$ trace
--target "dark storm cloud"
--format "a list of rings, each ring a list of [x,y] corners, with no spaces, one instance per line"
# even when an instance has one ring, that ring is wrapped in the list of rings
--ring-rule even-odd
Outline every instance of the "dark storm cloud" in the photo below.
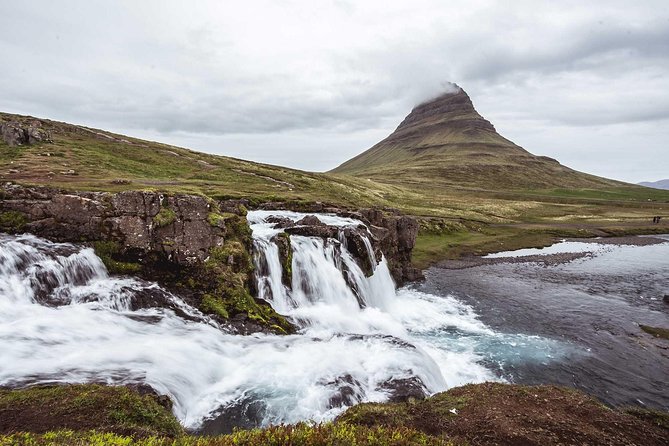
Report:
[[[588,138],[592,153],[617,142],[608,136],[629,125],[630,144],[654,158],[666,142],[666,133],[659,130],[669,117],[669,7],[665,1],[519,1],[508,3],[481,0],[444,2],[435,0],[360,2],[337,0],[320,2],[259,0],[235,4],[207,1],[192,4],[170,1],[44,1],[14,2],[0,0],[0,54],[4,63],[0,94],[0,109],[125,131],[171,142],[186,142],[197,148],[233,155],[252,153],[252,158],[305,168],[326,169],[369,146],[391,131],[414,105],[441,92],[450,80],[459,83],[472,97],[480,112],[526,148],[559,158],[582,131],[597,132],[598,138]],[[566,146],[556,144],[548,149],[539,134],[559,128]],[[666,160],[652,165],[647,177],[669,169]],[[309,146],[337,152],[339,160],[320,155]],[[649,123],[642,138],[633,125]],[[588,164],[574,167],[592,171]]]

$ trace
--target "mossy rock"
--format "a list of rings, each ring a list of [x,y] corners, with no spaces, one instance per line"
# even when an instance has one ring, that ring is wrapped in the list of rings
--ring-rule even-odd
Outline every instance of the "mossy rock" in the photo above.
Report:
[[[250,282],[254,270],[254,266],[249,247],[250,239],[250,233],[249,238],[229,237],[222,246],[211,248],[201,275],[193,281],[199,284],[198,288],[204,291],[199,307],[205,313],[214,315],[225,320],[241,315],[245,316],[251,321],[272,331],[285,334],[294,332],[295,328],[290,322],[280,315],[267,303],[252,296],[250,292]],[[234,223],[247,220],[235,215]]]
[[[20,212],[16,211],[8,211],[0,213],[0,231],[11,233],[17,233],[22,232],[25,227],[29,221],[26,215]]]
[[[154,224],[159,228],[167,226],[173,223],[176,219],[176,213],[171,209],[167,207],[163,206],[160,209],[159,213],[154,216],[153,219]]]
[[[142,270],[142,265],[135,262],[126,262],[114,259],[119,256],[121,249],[118,243],[114,241],[97,241],[92,243],[96,255],[100,258],[110,274],[125,275],[131,275],[140,273]]]

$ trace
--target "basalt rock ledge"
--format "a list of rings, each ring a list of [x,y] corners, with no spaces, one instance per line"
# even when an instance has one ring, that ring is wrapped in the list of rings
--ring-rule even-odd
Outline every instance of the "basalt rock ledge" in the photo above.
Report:
[[[233,331],[244,334],[261,331],[292,332],[295,328],[266,302],[252,297],[254,293],[252,250],[253,242],[246,216],[248,202],[241,200],[216,201],[202,196],[180,194],[174,195],[148,191],[100,192],[74,192],[45,187],[28,187],[6,182],[0,189],[0,232],[29,233],[55,241],[87,244],[93,248],[112,274],[128,274],[157,282],[180,295],[190,303],[228,325]],[[411,266],[411,255],[418,229],[418,222],[410,217],[374,209],[364,209],[356,212],[334,208],[323,208],[312,211],[332,213],[359,219],[370,229],[350,228],[345,233],[350,251],[366,273],[371,274],[375,266],[371,264],[361,236],[371,233],[370,239],[377,261],[385,255],[395,281],[400,284],[420,278],[422,273]],[[315,236],[333,236],[332,229],[307,217],[299,229],[295,227],[291,232]],[[265,208],[278,207],[280,203],[268,203]]]

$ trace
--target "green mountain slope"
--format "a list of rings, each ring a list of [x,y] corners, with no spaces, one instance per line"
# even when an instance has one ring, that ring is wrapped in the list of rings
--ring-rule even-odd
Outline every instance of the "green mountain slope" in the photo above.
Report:
[[[492,124],[477,113],[468,95],[458,87],[453,91],[416,106],[392,134],[365,152],[334,169],[332,173],[343,173],[388,183],[418,186],[423,184],[499,190],[550,189],[557,188],[604,188],[627,187],[624,183],[588,175],[571,169],[548,157],[535,156],[498,134]]]
[[[0,113],[0,124],[9,123],[24,130],[36,129],[49,136],[44,140],[12,147],[0,137],[0,180],[20,182],[26,184],[44,184],[68,189],[112,191],[131,189],[147,189],[199,193],[215,197],[248,198],[257,201],[318,201],[357,206],[387,203],[382,195],[394,188],[379,184],[363,183],[357,179],[305,172],[293,169],[256,163],[233,158],[206,154],[161,143],[146,141],[91,128],[37,118]]]

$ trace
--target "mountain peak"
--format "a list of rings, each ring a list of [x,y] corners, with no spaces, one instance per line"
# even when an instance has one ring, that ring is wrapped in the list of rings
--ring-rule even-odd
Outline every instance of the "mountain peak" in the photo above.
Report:
[[[496,133],[494,126],[477,112],[468,94],[456,84],[450,84],[447,91],[434,98],[421,103],[413,108],[411,112],[399,125],[390,138],[395,136],[404,138],[413,133],[419,133],[432,132],[440,130],[463,131],[470,133],[473,137],[476,132]]]
[[[561,165],[556,160],[532,154],[497,133],[493,125],[477,112],[469,95],[456,84],[449,84],[447,91],[414,107],[392,134],[366,151],[342,164],[333,171],[385,182],[433,187],[437,185],[461,187],[465,186],[483,189],[531,189],[575,187],[607,187],[617,183],[578,172]]]

